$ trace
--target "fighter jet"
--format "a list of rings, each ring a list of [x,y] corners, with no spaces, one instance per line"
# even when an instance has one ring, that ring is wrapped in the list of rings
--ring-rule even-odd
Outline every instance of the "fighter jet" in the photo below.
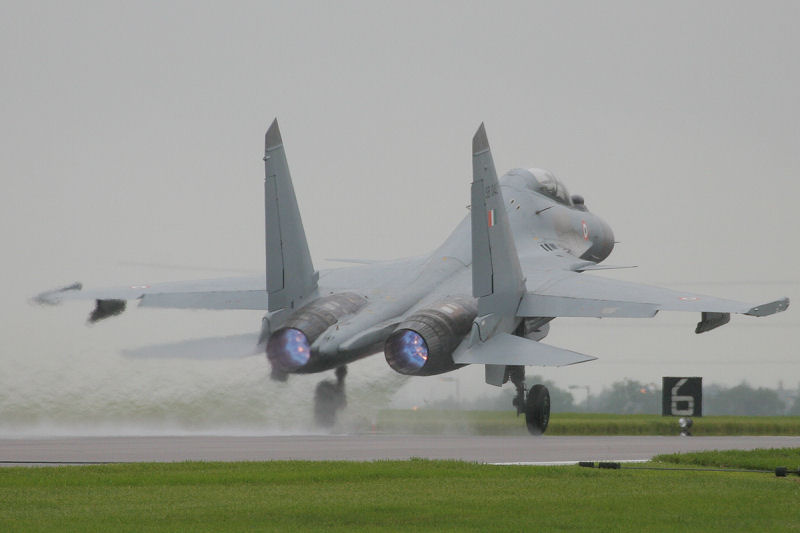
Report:
[[[549,391],[541,384],[526,386],[525,366],[562,366],[590,361],[596,358],[543,343],[552,320],[559,317],[653,317],[660,311],[688,311],[701,313],[695,332],[705,333],[729,322],[731,312],[760,317],[787,310],[789,298],[757,305],[613,280],[585,273],[614,267],[601,264],[614,249],[614,236],[609,225],[588,209],[582,197],[568,194],[566,187],[549,171],[540,169],[512,169],[498,180],[484,125],[479,127],[472,140],[473,175],[470,212],[438,248],[425,256],[318,272],[313,266],[277,120],[265,132],[265,192],[266,276],[158,284],[83,292],[80,283],[38,295],[36,302],[51,304],[78,297],[97,301],[89,320],[93,322],[123,312],[127,300],[138,300],[141,307],[265,310],[257,346],[266,353],[273,379],[286,380],[288,376],[337,369],[337,383],[317,388],[317,411],[320,421],[331,423],[331,410],[344,404],[342,397],[332,401],[331,394],[343,393],[347,364],[381,351],[394,371],[411,376],[430,376],[452,371],[469,364],[485,365],[485,382],[496,387],[511,381],[517,390],[513,403],[518,415],[524,414],[529,433],[539,435],[547,429],[550,413]]]

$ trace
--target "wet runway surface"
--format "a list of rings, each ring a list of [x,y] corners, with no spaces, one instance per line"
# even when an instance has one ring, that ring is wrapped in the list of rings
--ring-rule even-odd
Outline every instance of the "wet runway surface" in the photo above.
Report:
[[[735,437],[659,437],[652,436],[578,437],[537,437],[381,435],[360,435],[209,436],[41,437],[33,438],[0,438],[0,464],[7,466],[26,464],[61,464],[107,462],[245,461],[286,460],[333,460],[366,461],[416,458],[461,460],[485,463],[529,463],[646,460],[657,454],[708,450],[800,447],[800,437],[739,436]]]

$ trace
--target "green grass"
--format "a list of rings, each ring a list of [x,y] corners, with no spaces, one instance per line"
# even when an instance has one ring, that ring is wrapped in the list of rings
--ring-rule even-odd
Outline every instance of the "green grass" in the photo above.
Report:
[[[504,467],[457,462],[417,461],[360,463],[338,462],[192,463],[112,465],[76,467],[0,469],[0,531],[290,531],[301,530],[440,531],[534,530],[556,531],[800,531],[799,478],[777,478],[769,474],[586,469],[578,467]]]
[[[699,466],[723,468],[736,468],[773,471],[778,467],[787,467],[790,471],[797,472],[800,468],[800,448],[784,448],[782,449],[760,449],[749,451],[740,451],[736,450],[667,454],[654,457],[653,461],[683,465]]]
[[[446,411],[421,409],[416,411],[406,410],[385,410],[380,412],[377,419],[376,429],[381,432],[394,433],[432,434],[522,435],[527,434],[523,417],[517,417],[513,411]],[[622,415],[587,413],[552,413],[547,435],[677,435],[679,431],[677,418],[654,415]],[[698,436],[745,435],[800,435],[800,417],[713,416],[694,419],[693,434]]]

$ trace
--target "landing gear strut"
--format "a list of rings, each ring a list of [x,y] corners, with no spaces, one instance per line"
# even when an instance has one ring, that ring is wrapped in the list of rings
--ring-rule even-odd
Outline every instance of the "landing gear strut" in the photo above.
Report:
[[[322,427],[329,428],[335,424],[336,420],[337,411],[346,406],[345,381],[345,377],[347,374],[347,367],[344,365],[337,368],[335,372],[336,377],[336,381],[328,380],[324,380],[319,383],[315,391],[314,413],[316,424]]]
[[[549,422],[550,410],[550,398],[548,389],[543,384],[536,384],[526,392],[525,385],[525,366],[507,366],[508,377],[516,387],[516,394],[513,403],[517,410],[517,415],[525,414],[527,429],[531,435],[540,435],[545,432]]]

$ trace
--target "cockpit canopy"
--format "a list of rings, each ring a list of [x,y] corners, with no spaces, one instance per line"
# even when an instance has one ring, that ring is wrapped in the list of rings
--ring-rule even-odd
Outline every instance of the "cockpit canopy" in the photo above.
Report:
[[[577,207],[570,196],[564,184],[555,177],[553,173],[547,170],[535,168],[529,169],[512,169],[501,178],[502,185],[517,189],[522,191],[527,189],[544,195],[560,203],[570,207]]]
[[[552,172],[542,169],[532,168],[527,170],[536,178],[538,183],[535,190],[540,193],[551,198],[556,201],[565,205],[572,206],[571,198],[564,184],[555,177]]]

